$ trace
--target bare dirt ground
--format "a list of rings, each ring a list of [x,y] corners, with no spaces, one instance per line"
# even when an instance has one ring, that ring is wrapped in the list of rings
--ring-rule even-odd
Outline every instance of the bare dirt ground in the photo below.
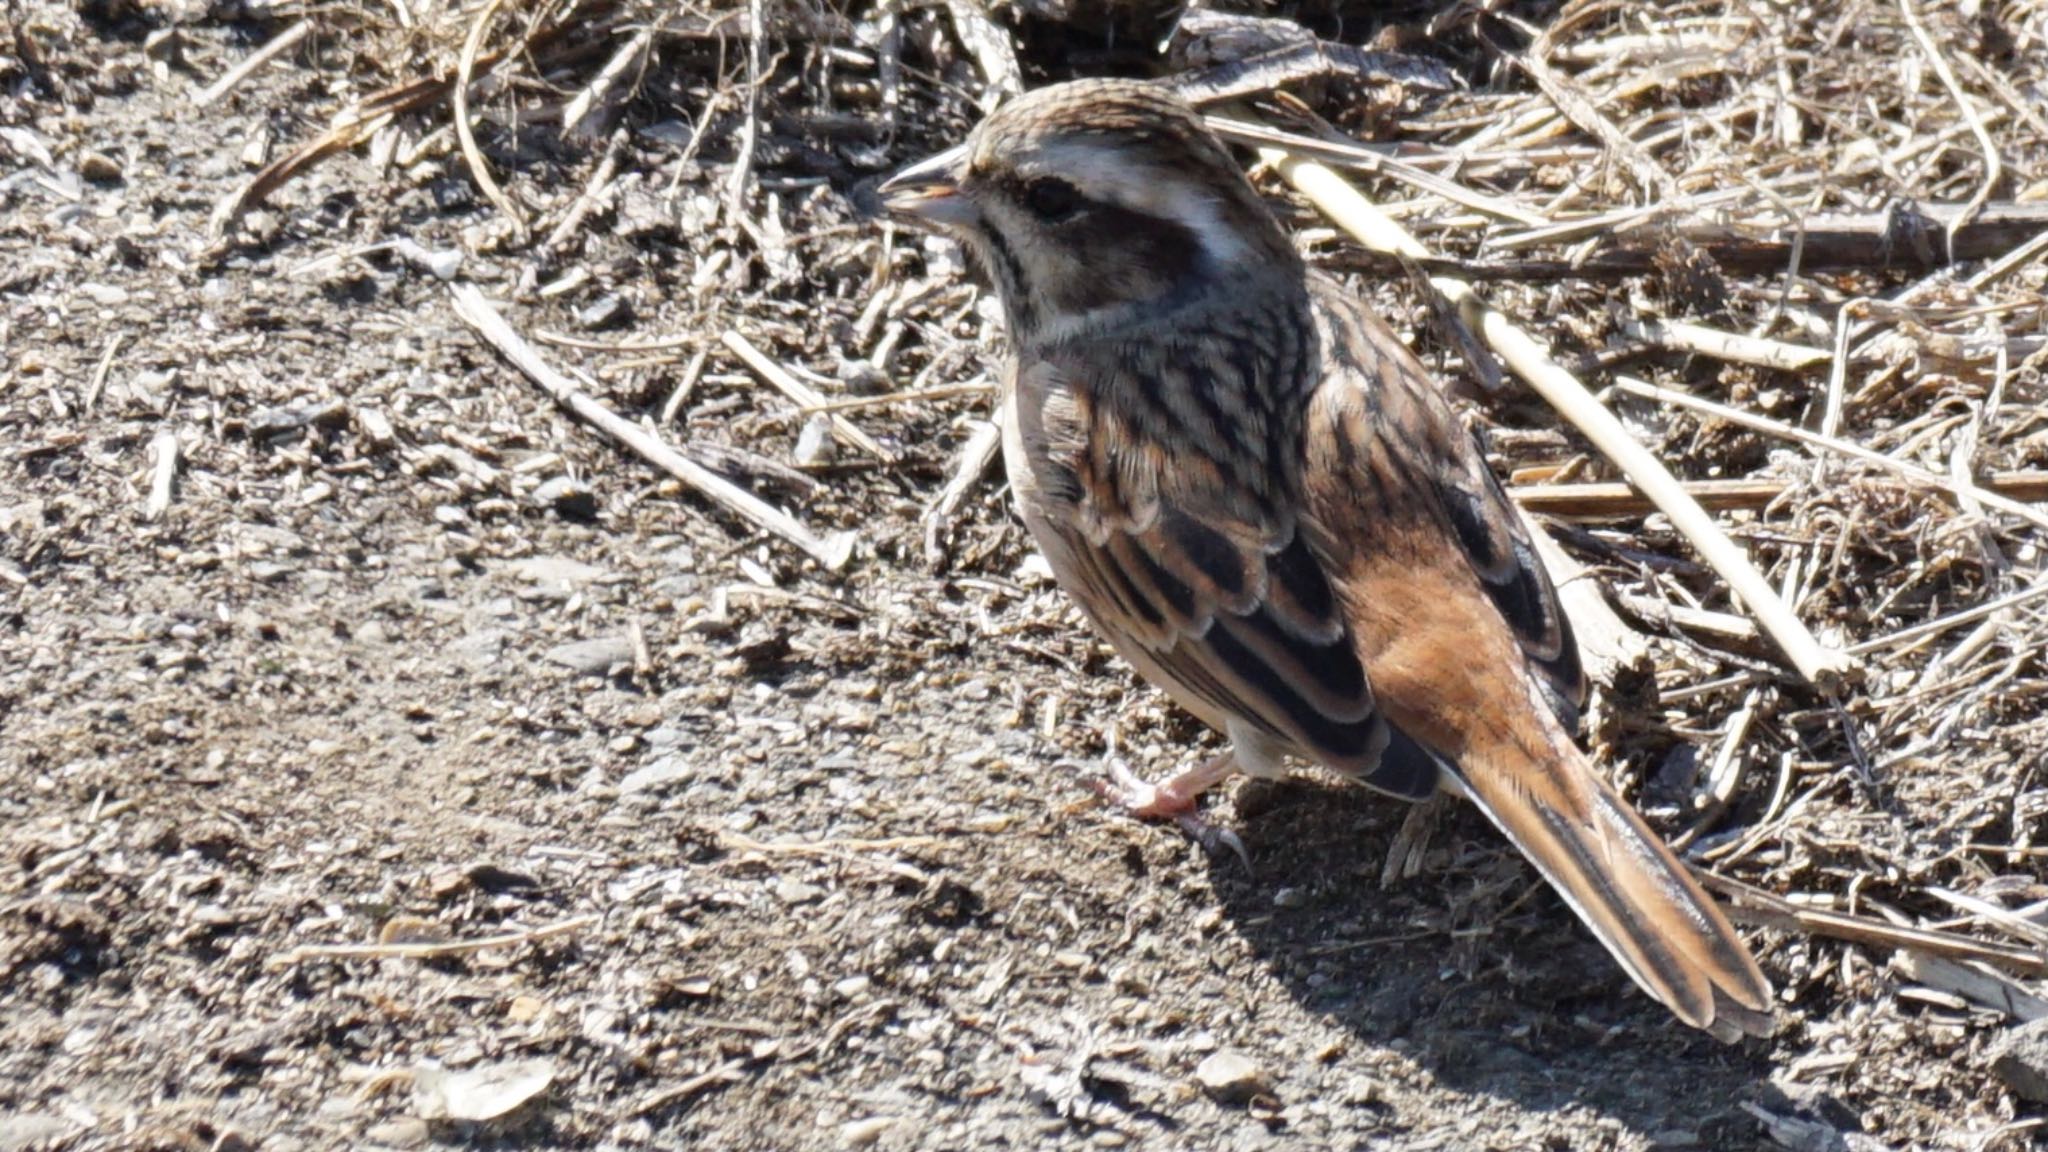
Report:
[[[1212,739],[1132,680],[1037,570],[993,476],[928,540],[927,512],[986,413],[988,320],[957,254],[861,220],[856,187],[971,124],[965,55],[934,62],[907,48],[904,128],[802,88],[834,68],[864,83],[867,45],[779,45],[748,154],[735,41],[681,40],[654,53],[613,136],[569,142],[500,91],[483,142],[550,221],[596,184],[602,200],[552,251],[513,236],[431,117],[308,169],[215,241],[208,217],[263,164],[316,133],[402,38],[352,37],[333,11],[303,46],[204,109],[192,95],[289,23],[226,7],[17,2],[0,19],[0,700],[0,1149],[1268,1147],[1512,1149],[2024,1147],[2041,1112],[1992,1073],[1989,1048],[2013,1017],[1901,973],[1889,951],[1764,930],[1752,937],[1785,1002],[1782,1034],[1732,1049],[1686,1030],[1634,992],[1554,896],[1469,812],[1440,820],[1419,877],[1380,885],[1401,808],[1321,781],[1237,786],[1212,809],[1249,844],[1253,869],[1096,808],[1081,780],[1110,744],[1148,772],[1185,762]],[[1841,706],[1791,681],[1754,637],[1702,643],[1665,622],[1654,678],[1608,696],[1597,738],[1664,829],[1688,826],[1692,790],[1754,685],[1753,764],[1703,846],[1745,844],[1722,867],[1748,882],[1930,925],[1981,927],[1928,890],[1964,892],[2037,927],[2044,678],[2032,608],[2014,610],[1957,682],[1934,674],[1957,633],[1897,657]],[[1796,569],[1808,617],[1848,644],[2023,588],[2040,566],[2041,530],[1854,471],[1811,483],[1812,461],[1726,424],[1642,407],[1631,418],[1690,477],[1784,476],[1799,500],[1735,520],[1775,580]],[[836,574],[704,501],[561,412],[456,318],[436,255],[609,405],[822,531],[856,533],[854,559]],[[1987,469],[2039,460],[2039,374],[2013,359],[2000,393],[1974,368],[1852,406],[1846,432],[1944,468],[1965,433]],[[1608,589],[1732,605],[1660,521],[1634,517],[1565,534]],[[833,397],[980,382],[979,391],[845,412],[882,450],[829,442],[716,338],[731,329]],[[1818,428],[1825,376],[1664,359],[1657,377]],[[1656,286],[1521,289],[1510,301],[1569,348],[1601,348],[1621,304],[1676,310]],[[1532,403],[1485,406],[1507,465],[1568,461],[1581,447]],[[1914,53],[1896,8],[1852,5],[1829,43],[1747,37],[1893,61]],[[1880,98],[1832,88],[1810,95],[1808,143],[1835,158],[1883,118]],[[1882,177],[1960,202],[1978,166],[1887,155]],[[2026,187],[2048,132],[2004,113],[2009,189]],[[1256,1066],[1256,1093],[1204,1093],[1195,1070],[1218,1053]],[[1931,4],[1940,32],[1972,39],[1971,77],[2006,65],[1978,24]],[[1367,285],[1426,346],[1425,310],[1404,285]],[[526,79],[520,97],[559,104],[595,67]],[[509,1115],[481,1121],[466,1077],[495,1070]],[[1036,79],[1060,33],[1026,21],[1018,37]],[[306,948],[488,941],[419,957]],[[1445,53],[1489,94],[1471,35],[1446,33]],[[163,436],[176,437],[175,483],[149,514]],[[1770,310],[1778,283],[1728,305],[1745,322]],[[1814,307],[1909,282],[1871,275]],[[2022,106],[2043,113],[2042,90],[2014,65]],[[1970,142],[1952,107],[1927,131]],[[1980,5],[2016,27],[2040,8]]]

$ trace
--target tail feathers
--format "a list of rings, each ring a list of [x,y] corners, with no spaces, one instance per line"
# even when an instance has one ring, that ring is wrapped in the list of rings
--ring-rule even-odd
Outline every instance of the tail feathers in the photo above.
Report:
[[[1568,763],[1546,765],[1465,763],[1457,782],[1507,837],[1535,865],[1642,989],[1667,1006],[1679,1019],[1727,1041],[1771,1031],[1771,989],[1729,921],[1668,848],[1600,777],[1577,749],[1567,744]]]

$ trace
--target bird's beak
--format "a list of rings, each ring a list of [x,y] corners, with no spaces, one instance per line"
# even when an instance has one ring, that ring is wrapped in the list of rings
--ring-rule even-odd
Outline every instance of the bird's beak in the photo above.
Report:
[[[884,207],[891,215],[904,219],[949,228],[971,227],[979,217],[976,208],[961,187],[968,159],[968,145],[964,143],[911,165],[895,174],[879,186],[877,193]]]

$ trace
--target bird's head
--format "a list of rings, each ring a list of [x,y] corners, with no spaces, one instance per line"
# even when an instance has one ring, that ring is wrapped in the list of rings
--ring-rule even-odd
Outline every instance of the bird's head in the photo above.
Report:
[[[1300,258],[1226,149],[1191,108],[1156,84],[1122,80],[1082,80],[1033,91],[990,113],[963,144],[901,170],[877,190],[889,214],[954,235],[974,252],[996,285],[1018,345],[1064,340],[1203,303],[1277,279],[1299,281]]]

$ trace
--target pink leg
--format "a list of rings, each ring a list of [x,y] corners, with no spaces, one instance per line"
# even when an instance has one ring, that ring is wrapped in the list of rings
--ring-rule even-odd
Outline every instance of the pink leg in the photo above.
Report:
[[[1156,785],[1143,781],[1117,757],[1109,757],[1107,767],[1111,781],[1093,781],[1091,786],[1106,799],[1143,819],[1173,818],[1188,835],[1213,854],[1225,846],[1234,852],[1250,871],[1249,853],[1236,833],[1210,825],[1197,814],[1198,796],[1240,771],[1233,752],[1225,751]]]
[[[1224,751],[1156,785],[1144,781],[1129,769],[1119,758],[1111,757],[1106,765],[1115,785],[1099,784],[1098,791],[1133,814],[1145,818],[1179,817],[1193,813],[1200,795],[1237,773],[1238,769],[1233,751]]]

